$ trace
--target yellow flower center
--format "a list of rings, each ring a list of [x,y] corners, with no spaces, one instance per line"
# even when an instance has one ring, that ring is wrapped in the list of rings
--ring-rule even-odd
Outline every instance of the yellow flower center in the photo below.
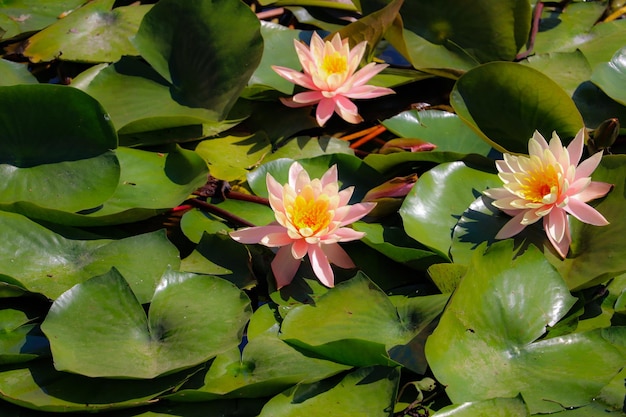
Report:
[[[348,69],[347,57],[344,56],[337,51],[329,55],[324,56],[323,61],[321,65],[321,69],[328,75],[333,74],[344,73]]]
[[[560,183],[558,173],[556,169],[553,165],[549,165],[545,166],[542,166],[541,169],[529,172],[520,180],[521,188],[521,194],[526,200],[537,203],[546,203],[545,197],[553,193],[558,193]]]
[[[318,199],[312,198],[308,199],[299,194],[295,200],[293,206],[286,208],[292,223],[303,237],[309,237],[314,235],[328,226],[332,220],[332,216],[328,209],[329,203],[327,196],[323,195]]]

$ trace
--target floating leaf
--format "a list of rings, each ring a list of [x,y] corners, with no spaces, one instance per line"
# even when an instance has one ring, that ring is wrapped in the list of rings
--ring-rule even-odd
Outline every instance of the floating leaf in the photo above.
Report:
[[[461,161],[451,163],[441,164],[423,174],[405,199],[400,210],[406,232],[410,236],[422,244],[430,248],[444,258],[449,259],[449,250],[452,240],[452,232],[461,215],[485,188],[501,186],[501,182],[495,174],[472,168]]]
[[[49,339],[56,369],[93,377],[152,378],[200,364],[239,344],[244,327],[250,315],[250,305],[247,296],[227,281],[214,277],[180,273],[170,271],[164,274],[152,298],[148,316],[122,276],[114,269],[106,274],[95,277],[70,289],[58,298],[52,306],[41,328]]]
[[[584,125],[582,118],[575,105],[562,88],[544,74],[527,66],[504,62],[493,62],[473,69],[462,76],[457,82],[451,94],[451,103],[460,117],[480,132],[491,145],[498,150],[519,153],[527,153],[529,139],[536,129],[548,138],[555,130],[561,138],[573,138]]]
[[[515,254],[511,240],[492,245],[487,251],[482,247],[477,250],[467,272],[443,314],[437,327],[426,343],[426,356],[437,380],[446,386],[446,390],[453,403],[484,400],[499,397],[511,397],[520,393],[532,413],[547,413],[588,404],[626,363],[626,334],[618,328],[571,334],[539,340],[549,326],[554,326],[567,312],[575,302],[563,280],[537,249],[532,246],[522,254]]]
[[[0,71],[2,74],[2,78],[0,78],[0,86],[5,86],[21,84],[37,84],[38,82],[36,78],[29,72],[27,65],[2,59],[0,59]]]
[[[609,156],[603,156],[601,163],[592,176],[593,180],[614,184],[614,187],[604,199],[597,203],[591,202],[594,207],[607,218],[610,224],[602,227],[594,226],[571,219],[571,226],[572,244],[567,258],[563,261],[550,257],[552,262],[563,276],[570,288],[577,289],[588,287],[607,280],[626,271],[626,260],[622,256],[626,234],[626,221],[623,211],[625,203],[624,193],[626,180],[626,156],[622,155]],[[602,258],[602,262],[597,261]]]
[[[295,417],[307,415],[331,415],[335,417],[352,417],[356,416],[381,417],[388,417],[393,405],[400,375],[398,369],[377,366],[357,369],[343,377],[337,377],[310,384],[301,384],[270,399],[258,417]]]
[[[24,53],[32,62],[51,61],[57,59],[71,61],[94,62],[116,62],[124,55],[139,55],[128,38],[135,34],[144,15],[153,6],[147,5],[120,7],[111,10],[115,0],[97,0],[86,4],[42,31],[29,38]]]
[[[198,0],[190,0],[183,2],[175,0],[160,0],[145,16],[137,34],[132,41],[141,55],[171,86],[171,94],[176,101],[190,107],[200,107],[214,111],[217,120],[222,120],[229,112],[261,60],[263,45],[259,20],[247,5],[240,2],[225,0],[217,0],[209,2]],[[222,36],[226,32],[230,36]]]
[[[623,105],[626,105],[626,95],[623,90],[623,86],[626,82],[626,46],[618,51],[608,63],[598,65],[592,74],[591,81],[597,85],[610,97]]]
[[[40,207],[71,212],[96,207],[113,194],[120,175],[119,163],[114,151],[117,146],[117,138],[107,115],[97,101],[78,90],[62,86],[33,84],[0,87],[0,175],[3,179],[0,185],[0,204],[23,202],[31,203]]]
[[[148,302],[151,298],[160,276],[169,266],[177,267],[180,261],[176,249],[167,239],[163,230],[115,241],[107,240],[81,240],[67,239],[20,215],[0,211],[0,227],[7,238],[6,242],[0,246],[0,262],[3,266],[2,272],[16,280],[29,291],[43,294],[51,299],[55,299],[74,285],[82,282],[95,275],[104,274],[112,267],[116,267],[128,277],[129,284],[142,303]]]
[[[3,5],[0,11],[0,27],[7,32],[2,34],[2,39],[8,39],[22,33],[31,32],[40,30],[49,25],[54,23],[64,14],[69,13],[83,4],[85,0],[60,0],[52,2],[42,2],[38,0],[17,0]]]
[[[546,7],[543,12],[540,25],[540,29],[535,38],[533,53],[540,54],[551,52],[572,52],[576,50],[580,44],[588,40],[588,33],[601,17],[605,11],[606,6],[600,3],[592,2],[577,3],[568,4],[564,7],[560,6],[553,8]]]
[[[190,372],[182,372],[164,377],[147,380],[118,380],[99,378],[90,378],[79,375],[56,371],[50,362],[40,361],[35,361],[22,368],[13,367],[0,369],[0,398],[17,405],[38,411],[30,411],[20,408],[18,414],[28,416],[40,416],[40,411],[60,412],[97,411],[117,410],[151,404],[156,396],[175,387],[188,377]],[[8,407],[3,402],[2,407],[3,413]]]
[[[294,307],[286,314],[281,327],[281,339],[303,350],[337,362],[357,366],[380,365],[393,365],[395,351],[402,351],[396,347],[405,345],[433,320],[440,310],[428,308],[419,313],[421,306],[411,304],[412,299],[398,303],[403,307],[399,311],[385,294],[360,272],[353,279],[341,283],[316,299],[313,305],[306,304]],[[438,304],[441,310],[445,302],[445,297]],[[387,352],[392,351],[391,359]]]
[[[484,415],[503,417],[530,417],[530,414],[522,398],[518,397],[514,398],[499,398],[488,400],[472,402],[468,402],[461,404],[456,404],[447,406],[437,411],[432,417],[472,417]]]

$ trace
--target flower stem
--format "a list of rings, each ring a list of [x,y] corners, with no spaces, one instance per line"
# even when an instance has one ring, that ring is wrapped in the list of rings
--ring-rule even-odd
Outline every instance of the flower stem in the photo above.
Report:
[[[232,223],[244,226],[250,227],[254,227],[255,225],[242,218],[222,209],[215,205],[206,202],[196,198],[186,200],[190,204],[196,207],[218,216]]]

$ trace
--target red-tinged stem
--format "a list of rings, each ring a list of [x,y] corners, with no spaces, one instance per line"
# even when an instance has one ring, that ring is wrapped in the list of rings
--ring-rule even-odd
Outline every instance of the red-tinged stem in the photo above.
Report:
[[[538,33],[540,21],[544,5],[542,1],[536,3],[534,10],[533,17],[531,32],[528,43],[527,50],[519,54],[516,58],[517,60],[521,60],[529,56],[533,52],[535,40]]]
[[[242,218],[222,209],[215,205],[206,202],[199,199],[191,199],[187,201],[187,202],[194,206],[213,214],[214,214],[232,223],[244,226],[250,227],[254,227],[255,225]]]
[[[372,140],[387,130],[386,127],[385,127],[381,125],[377,127],[377,128],[350,145],[350,148],[355,149]]]
[[[256,13],[258,19],[260,20],[269,19],[280,16],[284,13],[284,8],[275,8],[277,9],[273,9],[261,12]]]
[[[226,198],[251,202],[264,205],[270,207],[269,200],[266,198],[252,195],[238,192],[226,189],[224,191],[224,195]]]
[[[185,212],[193,208],[193,206],[189,204],[182,204],[171,209],[170,212],[173,213]]]
[[[338,138],[341,140],[348,141],[354,140],[352,139],[357,139],[366,135],[374,131],[378,128],[378,126],[374,126],[369,128],[350,134]]]

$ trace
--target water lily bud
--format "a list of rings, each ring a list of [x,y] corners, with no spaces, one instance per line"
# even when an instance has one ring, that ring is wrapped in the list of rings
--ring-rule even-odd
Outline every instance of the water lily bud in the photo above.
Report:
[[[390,153],[399,152],[403,152],[407,151],[412,152],[423,152],[435,150],[437,146],[431,143],[424,141],[420,139],[406,138],[399,138],[397,139],[393,139],[385,143],[380,150],[380,153],[386,154]]]
[[[412,174],[407,176],[394,178],[370,190],[365,196],[363,202],[376,202],[377,204],[370,214],[373,217],[381,217],[392,214],[397,211],[402,203],[403,199],[414,186],[418,178],[417,174]]]
[[[587,143],[587,147],[590,154],[593,154],[599,151],[610,148],[614,143],[619,135],[620,125],[618,118],[612,118],[604,121],[593,131]]]

